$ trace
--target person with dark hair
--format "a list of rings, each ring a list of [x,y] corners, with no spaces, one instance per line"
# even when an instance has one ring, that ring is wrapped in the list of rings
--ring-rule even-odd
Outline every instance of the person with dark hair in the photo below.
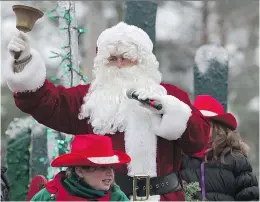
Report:
[[[8,201],[9,199],[9,192],[10,188],[7,176],[6,174],[7,168],[3,166],[1,166],[1,201]]]
[[[208,146],[203,149],[202,151],[197,153],[192,156],[183,155],[181,169],[181,177],[185,184],[196,182],[200,182],[201,192],[197,192],[198,194],[194,196],[194,199],[200,200],[219,201],[246,201],[259,200],[259,191],[257,178],[252,172],[252,168],[250,163],[247,158],[249,149],[248,145],[244,142],[239,134],[236,130],[237,124],[235,117],[230,113],[225,113],[222,105],[215,99],[211,96],[207,95],[200,95],[195,98],[194,105],[210,122],[211,128],[209,136]]]
[[[131,158],[124,152],[113,150],[111,139],[108,137],[89,134],[87,135],[78,135],[73,139],[72,144],[71,152],[58,157],[52,161],[51,166],[56,167],[68,167],[66,171],[62,171],[57,174],[54,179],[46,183],[45,187],[32,198],[31,201],[49,201],[51,200],[58,201],[129,201],[126,195],[120,190],[119,186],[115,184],[114,177],[115,176],[113,166],[120,164],[125,164],[130,162]]]

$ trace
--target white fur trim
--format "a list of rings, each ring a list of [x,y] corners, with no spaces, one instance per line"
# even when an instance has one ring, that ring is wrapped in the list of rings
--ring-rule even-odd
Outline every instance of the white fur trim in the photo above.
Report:
[[[151,117],[156,117],[158,116],[145,108],[140,106],[138,102],[129,99],[129,106],[131,106],[132,111],[127,113],[127,126],[124,133],[125,147],[126,153],[131,157],[131,161],[127,164],[128,170],[128,176],[141,175],[148,175],[151,177],[157,177],[157,165],[156,161],[157,153],[157,137],[154,131],[152,126]],[[156,195],[148,197],[150,198],[146,201],[160,201],[160,196]]]
[[[199,111],[203,114],[202,115],[209,117],[218,115],[218,114],[211,111],[205,110],[201,110]]]
[[[162,118],[161,123],[154,124],[155,130],[157,135],[164,138],[168,140],[176,140],[182,136],[187,127],[187,123],[192,113],[192,111],[190,107],[186,104],[175,97],[170,95],[166,95],[161,101],[162,104],[165,112]]]
[[[119,160],[117,155],[115,155],[111,157],[90,157],[87,159],[94,163],[99,164],[108,164],[115,163],[119,163]]]
[[[10,58],[8,58],[7,62],[4,68],[2,68],[4,78],[6,79],[8,87],[9,87],[12,92],[20,92],[31,91],[35,91],[41,87],[44,83],[46,76],[46,68],[43,60],[38,52],[32,49],[31,50],[32,60],[26,65],[22,71],[18,73],[14,73],[13,70],[13,66],[14,60],[10,55]]]
[[[102,32],[97,41],[97,45],[98,49],[104,48],[107,44],[122,41],[129,42],[133,43],[140,48],[144,49],[146,52],[151,53],[153,49],[153,44],[147,33],[140,28],[137,27],[133,25],[129,25],[123,22],[119,22],[116,26],[109,28]]]

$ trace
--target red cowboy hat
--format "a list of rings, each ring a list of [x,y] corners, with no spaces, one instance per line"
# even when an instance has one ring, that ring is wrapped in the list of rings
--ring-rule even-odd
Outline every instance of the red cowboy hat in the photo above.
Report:
[[[67,154],[62,155],[53,160],[51,164],[52,167],[58,167],[81,166],[102,166],[119,164],[123,164],[130,163],[131,159],[125,152],[113,150],[112,146],[112,142],[110,138],[106,136],[95,135],[91,134],[87,134],[85,135],[76,135],[72,142],[71,148],[71,152]]]
[[[224,111],[224,107],[221,104],[221,103],[211,96],[209,95],[199,95],[195,98],[194,105],[203,115],[203,116],[208,118],[209,119],[214,120],[223,124],[232,130],[235,130],[237,127],[237,123],[236,119],[231,113],[227,113]]]

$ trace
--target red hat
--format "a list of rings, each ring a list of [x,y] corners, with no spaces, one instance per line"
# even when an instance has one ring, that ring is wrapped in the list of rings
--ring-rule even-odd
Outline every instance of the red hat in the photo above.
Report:
[[[53,160],[51,164],[52,167],[58,167],[81,166],[100,166],[120,164],[124,164],[129,163],[131,159],[125,152],[113,150],[112,146],[112,142],[110,138],[106,136],[95,135],[91,134],[87,134],[85,135],[76,135],[72,142],[71,148],[71,152],[67,154],[62,155]]]
[[[230,113],[225,113],[224,108],[221,104],[221,103],[211,96],[209,95],[199,95],[195,98],[194,105],[203,115],[209,119],[214,120],[221,123],[225,125],[232,130],[235,130],[237,127],[237,122],[235,117]]]

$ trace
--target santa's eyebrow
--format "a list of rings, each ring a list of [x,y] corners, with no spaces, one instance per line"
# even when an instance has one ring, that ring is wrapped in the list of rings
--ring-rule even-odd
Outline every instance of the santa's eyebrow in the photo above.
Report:
[[[123,52],[123,53],[116,55],[111,55],[108,57],[123,57],[124,55],[125,54],[129,52]]]

